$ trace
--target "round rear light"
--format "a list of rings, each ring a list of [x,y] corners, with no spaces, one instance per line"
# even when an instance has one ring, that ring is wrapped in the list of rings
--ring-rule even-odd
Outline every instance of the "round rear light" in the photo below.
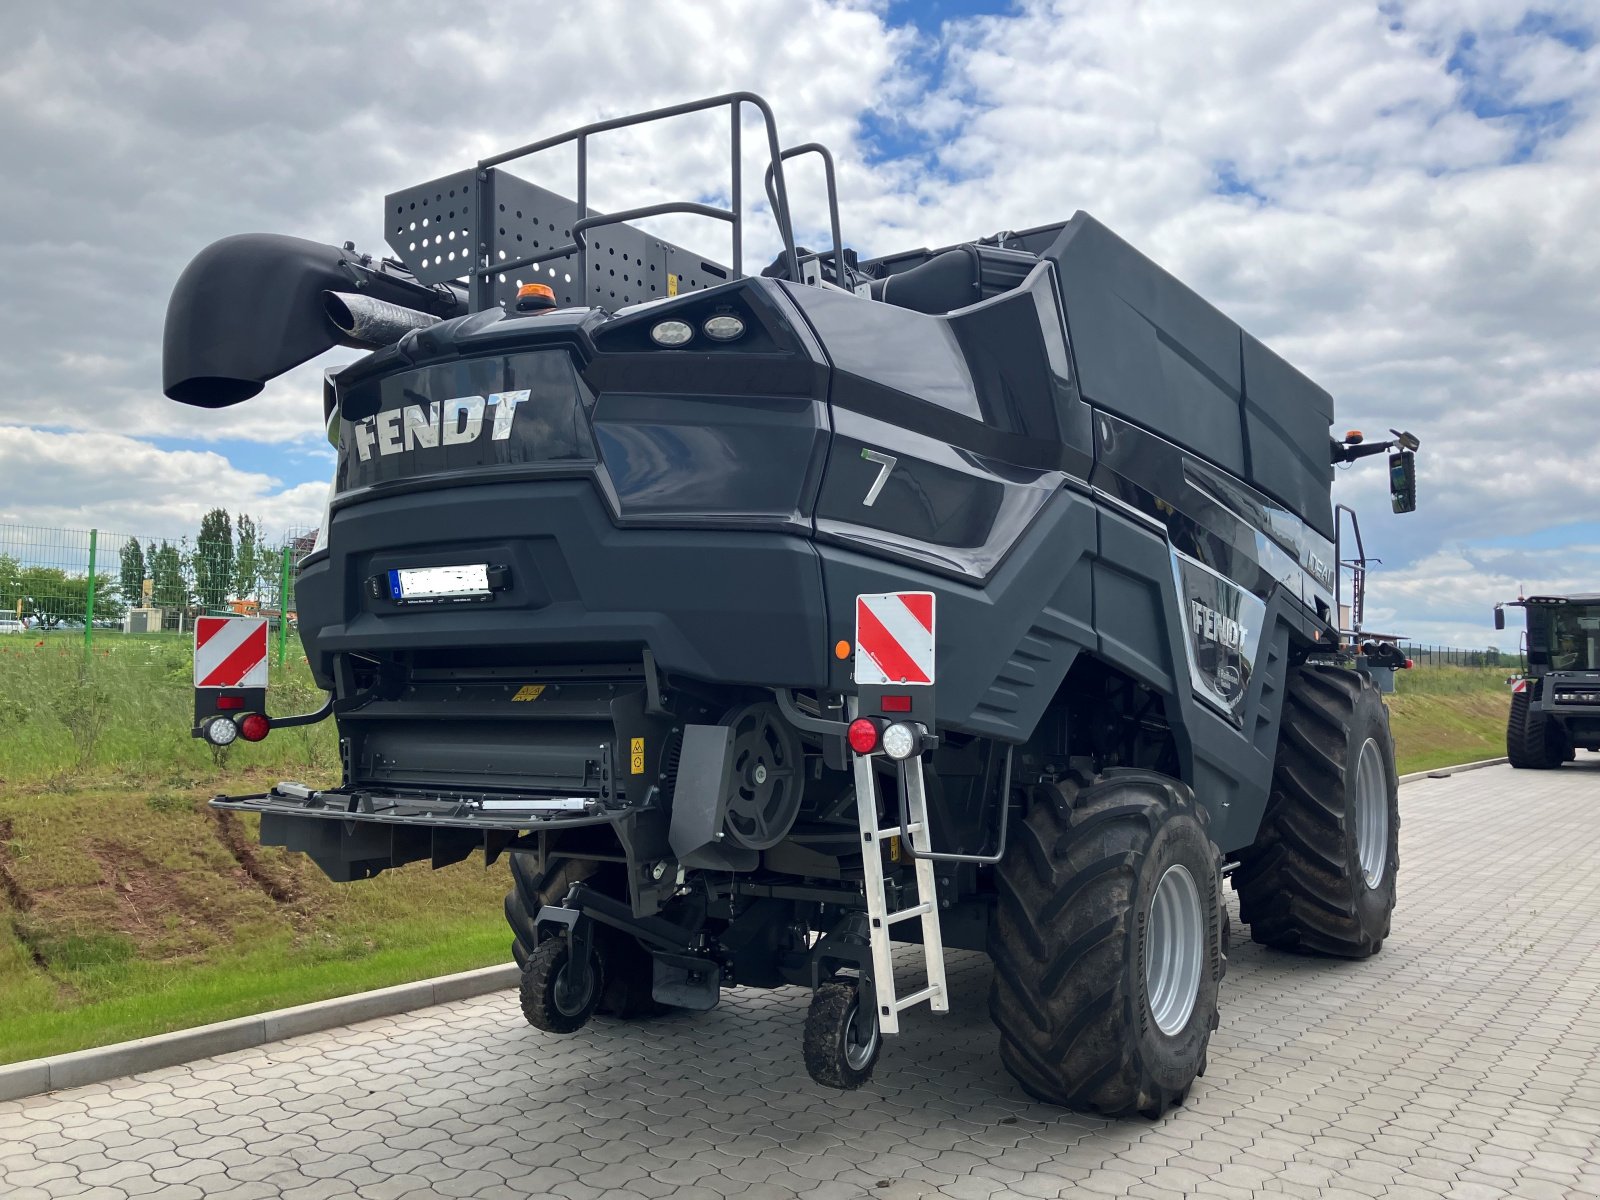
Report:
[[[237,722],[239,735],[247,741],[252,742],[263,741],[270,731],[270,721],[264,714],[252,713],[244,716]]]
[[[864,755],[872,753],[878,746],[879,735],[876,723],[867,718],[857,718],[848,726],[847,739],[852,749],[858,754]]]
[[[219,716],[211,719],[204,727],[204,734],[207,741],[216,746],[226,746],[235,741],[239,734],[238,728],[232,719],[223,716]]]
[[[896,723],[889,725],[883,732],[882,737],[883,751],[892,759],[899,761],[911,758],[918,748],[919,740],[915,730],[907,723]]]

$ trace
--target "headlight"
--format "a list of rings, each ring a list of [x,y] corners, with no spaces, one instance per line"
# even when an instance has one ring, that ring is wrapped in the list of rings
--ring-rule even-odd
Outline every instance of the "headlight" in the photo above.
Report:
[[[650,331],[651,340],[664,347],[676,347],[684,345],[691,341],[694,335],[693,329],[688,323],[678,320],[667,320],[656,324]]]
[[[716,341],[725,342],[734,340],[742,336],[745,330],[744,322],[738,317],[727,313],[710,317],[701,328],[707,337]]]

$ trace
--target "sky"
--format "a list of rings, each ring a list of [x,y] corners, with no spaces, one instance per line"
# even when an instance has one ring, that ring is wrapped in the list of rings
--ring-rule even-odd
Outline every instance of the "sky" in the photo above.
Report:
[[[1535,591],[1600,590],[1600,11],[1594,0],[1275,0],[747,0],[326,4],[58,0],[9,12],[0,67],[0,523],[177,536],[219,502],[277,531],[319,521],[333,460],[320,421],[320,370],[354,355],[341,350],[285,376],[252,401],[218,413],[183,408],[160,395],[160,349],[165,300],[183,265],[211,240],[242,231],[282,232],[383,253],[383,195],[589,120],[742,88],[769,98],[784,142],[824,141],[837,157],[844,238],[867,256],[1095,214],[1334,393],[1338,428],[1409,429],[1419,435],[1419,512],[1390,514],[1381,464],[1358,464],[1340,475],[1335,498],[1359,508],[1370,555],[1367,627],[1470,648],[1516,641],[1491,629],[1492,602]],[[726,192],[728,171],[722,123],[690,120],[650,138],[621,133],[595,145],[592,202],[612,208]],[[797,164],[791,183],[802,233],[825,227],[819,175]],[[667,222],[658,231],[726,259],[725,232]],[[551,154],[523,173],[566,192],[573,163]],[[749,266],[777,243],[751,227]],[[746,194],[760,185],[751,149]]]

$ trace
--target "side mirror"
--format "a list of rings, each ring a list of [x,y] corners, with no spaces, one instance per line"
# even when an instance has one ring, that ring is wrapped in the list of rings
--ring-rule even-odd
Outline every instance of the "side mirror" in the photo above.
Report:
[[[1416,509],[1415,453],[1411,450],[1399,450],[1389,455],[1389,468],[1392,508],[1395,513],[1409,513]]]
[[[1505,614],[1503,609],[1500,605],[1496,605],[1494,609],[1494,628],[1497,630],[1504,630],[1506,626]]]

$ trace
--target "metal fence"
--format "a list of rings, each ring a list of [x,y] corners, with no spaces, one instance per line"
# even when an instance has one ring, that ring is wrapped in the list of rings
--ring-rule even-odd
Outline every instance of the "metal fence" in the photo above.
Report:
[[[1419,666],[1450,666],[1484,668],[1518,667],[1522,660],[1517,652],[1506,652],[1493,648],[1473,650],[1455,647],[1406,643],[1402,642],[1399,647],[1400,652]]]
[[[294,622],[292,582],[295,565],[312,547],[316,531],[295,530],[267,537],[248,516],[235,521],[211,521],[194,537],[156,537],[108,532],[0,524],[0,634],[45,634],[80,633],[86,646],[102,634],[186,634],[200,614],[230,614],[266,617],[274,630],[280,663],[285,655],[289,628]]]

